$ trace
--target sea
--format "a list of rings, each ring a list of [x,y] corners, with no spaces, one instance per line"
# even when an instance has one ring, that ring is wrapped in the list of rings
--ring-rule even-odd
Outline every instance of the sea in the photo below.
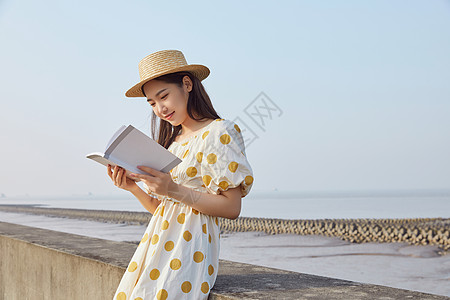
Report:
[[[381,218],[450,218],[450,189],[418,189],[416,190],[381,190],[318,192],[295,191],[281,192],[277,191],[255,192],[251,193],[242,199],[241,217],[275,218],[286,219],[306,219]],[[136,211],[142,212],[146,211],[137,199],[132,196],[126,195],[98,196],[90,194],[86,195],[58,196],[32,196],[0,197],[0,204],[30,205],[53,208],[68,208],[98,210]]]
[[[253,192],[242,199],[241,217],[269,218],[305,220],[320,219],[385,219],[422,218],[450,218],[450,190],[436,190],[354,191],[314,192],[299,191],[281,192],[277,191]],[[117,224],[78,219],[31,214],[6,212],[1,210],[2,205],[20,205],[55,208],[98,210],[147,212],[134,196],[118,195],[101,196],[89,194],[87,195],[57,196],[30,196],[0,197],[0,221],[88,236],[119,241],[135,241],[139,239],[146,226],[126,224]]]

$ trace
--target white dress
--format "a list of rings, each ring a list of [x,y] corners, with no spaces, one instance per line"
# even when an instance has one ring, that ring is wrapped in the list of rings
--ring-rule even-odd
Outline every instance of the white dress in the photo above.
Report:
[[[161,200],[122,278],[114,296],[113,300],[182,299],[207,299],[217,277],[220,245],[220,225],[217,217],[204,214],[175,199],[155,194],[148,190],[148,186],[144,185],[146,191]],[[245,155],[245,147],[240,128],[234,122],[224,119],[215,119],[194,135],[182,141],[172,143],[167,149],[182,159],[182,163],[170,171],[173,181],[200,192],[217,194],[228,189],[240,186],[242,198],[248,194],[253,184],[253,171]]]

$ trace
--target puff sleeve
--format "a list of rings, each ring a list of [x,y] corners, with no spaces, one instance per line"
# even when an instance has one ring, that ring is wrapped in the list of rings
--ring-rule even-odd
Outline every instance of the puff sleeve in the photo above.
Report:
[[[203,133],[202,138],[204,139],[202,152],[197,155],[201,155],[201,173],[203,184],[209,193],[219,194],[231,188],[240,187],[242,197],[245,197],[250,191],[253,184],[253,171],[245,155],[245,146],[241,131],[238,125],[229,120],[222,119],[209,130]]]

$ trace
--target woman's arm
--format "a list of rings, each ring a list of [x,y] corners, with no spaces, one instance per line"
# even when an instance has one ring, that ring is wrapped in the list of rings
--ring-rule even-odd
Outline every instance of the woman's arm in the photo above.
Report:
[[[148,211],[153,215],[156,209],[160,203],[161,201],[158,199],[151,196],[144,191],[137,185],[132,189],[129,191],[137,198],[144,208]]]
[[[159,199],[150,196],[137,185],[136,182],[126,177],[125,169],[124,169],[116,165],[113,171],[111,165],[108,164],[107,169],[107,173],[117,187],[126,190],[130,192],[138,199],[145,209],[153,215],[156,209],[160,203]]]
[[[192,189],[179,184],[173,183],[168,191],[168,196],[184,203],[205,214],[213,216],[222,217],[230,219],[235,219],[240,215],[241,207],[241,194],[240,187],[231,188],[218,195],[195,191]]]
[[[218,195],[195,191],[192,189],[176,183],[172,179],[170,174],[161,172],[146,166],[139,166],[137,167],[150,175],[130,173],[130,176],[141,179],[149,188],[153,192],[160,195],[166,195],[182,202],[205,214],[231,219],[235,219],[239,216],[241,208],[241,194],[240,187],[231,188],[224,192]]]

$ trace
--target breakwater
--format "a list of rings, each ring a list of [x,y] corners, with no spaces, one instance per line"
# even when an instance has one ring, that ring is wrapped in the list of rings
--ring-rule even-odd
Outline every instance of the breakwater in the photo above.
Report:
[[[234,220],[219,218],[221,232],[248,231],[259,231],[271,234],[290,234],[334,236],[354,243],[377,242],[405,242],[412,245],[437,245],[440,249],[439,254],[444,255],[450,251],[450,218],[417,218],[395,219],[327,219],[305,220],[291,220],[271,218],[262,218],[240,217]],[[0,210],[6,212],[35,214],[53,217],[61,217],[104,222],[147,225],[152,215],[146,212],[138,212],[103,210],[94,210],[50,208],[20,205],[0,205]]]
[[[339,237],[344,240],[355,243],[376,242],[405,242],[412,245],[437,245],[440,249],[439,254],[443,255],[447,254],[450,249],[450,219],[446,218],[418,218],[396,219],[328,219],[306,220],[292,220],[261,218],[249,218],[243,217],[235,220],[221,219],[221,230],[232,231],[261,231],[271,234],[277,234],[284,233],[306,235],[319,235]]]

